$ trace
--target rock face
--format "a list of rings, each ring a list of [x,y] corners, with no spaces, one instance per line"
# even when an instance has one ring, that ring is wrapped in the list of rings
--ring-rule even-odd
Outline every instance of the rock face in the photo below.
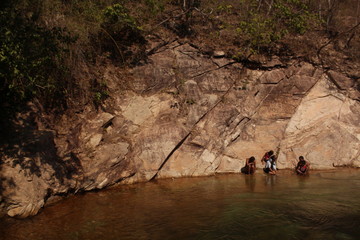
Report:
[[[313,169],[326,169],[342,166],[360,167],[360,110],[359,95],[355,81],[336,71],[326,72],[307,63],[291,62],[285,64],[278,61],[266,63],[261,70],[248,68],[224,58],[203,56],[199,51],[189,45],[176,42],[161,48],[149,57],[148,63],[129,70],[129,90],[114,90],[103,111],[94,112],[90,107],[74,116],[63,115],[54,129],[43,128],[34,116],[23,115],[17,135],[10,142],[1,146],[1,179],[0,190],[2,203],[9,216],[25,217],[36,214],[41,207],[55,196],[80,191],[98,189],[117,183],[125,184],[148,181],[157,178],[210,175],[217,173],[239,172],[247,157],[254,156],[259,160],[266,151],[273,149],[279,153],[278,168],[293,168],[299,155],[303,155],[310,163]],[[105,69],[104,78],[110,86],[116,86],[116,78]]]

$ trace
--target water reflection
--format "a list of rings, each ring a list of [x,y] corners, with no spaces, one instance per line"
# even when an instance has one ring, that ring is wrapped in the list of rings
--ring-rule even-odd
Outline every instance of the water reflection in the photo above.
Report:
[[[245,175],[244,177],[245,181],[245,185],[247,186],[249,191],[254,192],[255,190],[256,181],[256,177],[253,175]]]
[[[248,191],[251,192],[262,191],[266,191],[275,187],[277,180],[277,175],[273,175],[267,174],[263,173],[265,174],[257,175],[244,175],[243,178]],[[257,185],[257,181],[259,181],[260,185]]]
[[[277,175],[273,175],[267,174],[265,177],[265,185],[268,186],[274,187],[276,183],[276,179]]]
[[[258,173],[254,175],[231,174],[202,178],[162,180],[145,184],[137,184],[71,197],[55,205],[45,208],[38,216],[23,220],[5,218],[1,219],[0,228],[1,239],[7,240],[36,239],[126,239],[205,239],[346,239],[356,239],[360,233],[358,227],[360,220],[360,203],[359,199],[360,171],[351,171],[346,170],[339,172],[314,172],[308,177],[300,177],[290,172],[281,172],[275,176]]]

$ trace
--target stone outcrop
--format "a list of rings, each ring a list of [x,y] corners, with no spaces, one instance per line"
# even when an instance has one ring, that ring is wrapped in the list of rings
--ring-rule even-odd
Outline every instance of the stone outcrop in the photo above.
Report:
[[[279,153],[278,168],[293,168],[298,157],[302,155],[310,162],[313,169],[327,169],[342,166],[360,167],[360,99],[355,80],[335,71],[325,71],[308,64],[295,61],[283,63],[278,59],[272,59],[256,70],[216,55],[212,57],[205,56],[188,44],[173,43],[157,49],[150,55],[147,64],[130,69],[126,76],[129,86],[127,90],[116,87],[119,79],[104,69],[104,80],[114,89],[103,110],[96,112],[90,107],[75,115],[64,115],[53,129],[44,128],[32,115],[22,115],[23,120],[17,124],[22,135],[15,135],[10,143],[2,147],[0,194],[8,215],[24,217],[35,214],[48,201],[58,195],[101,188],[118,183],[125,184],[148,181],[158,178],[211,175],[217,173],[239,172],[247,157],[254,156],[259,160],[266,151],[272,149]]]

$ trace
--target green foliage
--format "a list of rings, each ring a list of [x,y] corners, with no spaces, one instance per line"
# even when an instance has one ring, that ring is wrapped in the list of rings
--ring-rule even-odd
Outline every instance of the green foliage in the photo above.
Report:
[[[101,21],[102,14],[101,16],[101,10],[104,6],[104,1],[72,1],[70,6],[71,14],[74,16],[80,17],[83,20],[95,23],[97,23]]]
[[[125,1],[121,1],[105,0],[101,1],[87,0],[76,0],[72,1],[58,0],[3,0],[0,4],[0,112],[4,113],[17,111],[27,101],[35,97],[42,103],[49,106],[59,106],[58,102],[66,103],[69,97],[76,98],[76,93],[85,93],[81,96],[91,97],[97,107],[108,95],[106,84],[95,84],[88,87],[88,83],[75,82],[70,74],[82,72],[77,67],[66,65],[77,59],[83,60],[87,63],[93,63],[98,55],[110,56],[122,63],[141,59],[143,50],[138,47],[143,45],[144,41],[140,27],[124,5]],[[152,0],[147,3],[152,4],[152,8],[161,10],[161,6],[157,4],[157,0]],[[77,42],[76,46],[72,43]]]
[[[61,95],[64,86],[63,79],[66,73],[66,68],[62,65],[64,56],[67,54],[67,45],[75,41],[65,30],[60,28],[46,29],[38,25],[31,19],[22,16],[13,8],[11,9],[7,8],[0,12],[0,22],[1,26],[0,33],[0,91],[1,107],[7,106],[7,111],[22,105],[21,103],[34,97],[41,99],[45,102],[50,104],[55,95]]]
[[[260,8],[254,0],[249,6],[250,10],[247,16],[241,21],[240,21],[236,30],[238,37],[242,40],[242,44],[245,48],[244,52],[248,54],[263,52],[271,48],[274,44],[285,36],[291,33],[296,34],[304,34],[310,27],[311,23],[316,22],[316,18],[314,14],[311,14],[305,2],[300,0],[274,0],[272,7]]]
[[[103,10],[101,29],[102,30],[99,34],[99,44],[102,46],[103,52],[109,52],[113,59],[118,59],[120,63],[125,63],[129,61],[137,62],[137,56],[141,55],[142,49],[139,49],[139,45],[144,45],[142,44],[146,41],[142,35],[142,31],[141,27],[137,24],[136,20],[129,14],[129,10],[121,4],[114,4],[107,7]]]
[[[123,5],[119,4],[113,4],[113,5],[106,7],[103,11],[103,25],[109,27],[111,26],[112,28],[120,30],[125,29],[123,28],[137,29],[138,27],[135,20],[132,16],[129,15],[128,11]]]
[[[277,30],[273,19],[265,18],[259,14],[253,13],[250,18],[246,20],[239,23],[239,27],[236,29],[237,33],[241,36],[247,47],[251,51],[249,52],[253,53],[257,52],[262,48],[270,46],[273,43],[278,40],[282,37],[282,33]]]
[[[216,9],[218,13],[222,13],[223,12],[229,14],[227,13],[232,13],[233,9],[233,6],[230,4],[222,4],[218,5]]]
[[[303,1],[297,0],[279,0],[274,3],[274,9],[273,18],[277,20],[279,24],[284,24],[286,30],[292,32],[296,33],[303,34],[308,30],[310,22],[315,20],[315,16],[308,11],[308,7]]]
[[[166,2],[163,1],[165,0],[145,0],[145,3],[148,7],[152,15],[155,15],[160,13],[164,11]]]
[[[91,89],[93,96],[93,101],[95,106],[97,107],[101,106],[102,102],[107,98],[109,97],[108,89],[107,84],[103,81],[99,81],[95,79],[91,81]]]

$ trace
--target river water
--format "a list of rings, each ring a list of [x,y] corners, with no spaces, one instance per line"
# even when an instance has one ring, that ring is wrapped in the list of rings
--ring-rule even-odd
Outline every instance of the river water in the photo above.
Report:
[[[116,187],[101,191],[72,196],[42,210],[37,216],[23,220],[7,218],[0,219],[0,240],[30,239],[43,240],[55,239],[78,240],[82,239],[119,240],[168,240],[197,239],[201,240],[224,239],[322,239],[360,239],[360,170],[343,169],[335,171],[314,171],[307,177],[298,176],[289,171],[281,171],[275,176],[265,175],[259,171],[253,176],[238,174],[219,175],[208,177],[161,180],[142,184]]]

